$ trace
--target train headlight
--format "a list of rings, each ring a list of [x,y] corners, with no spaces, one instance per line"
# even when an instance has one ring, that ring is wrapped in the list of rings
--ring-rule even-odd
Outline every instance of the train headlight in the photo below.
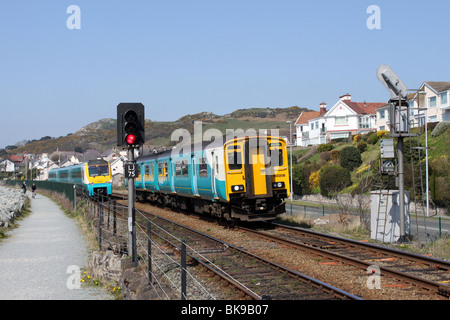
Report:
[[[244,191],[244,185],[233,185],[231,188],[232,192],[235,192]]]
[[[284,188],[285,186],[284,182],[275,182],[272,184],[273,188]]]

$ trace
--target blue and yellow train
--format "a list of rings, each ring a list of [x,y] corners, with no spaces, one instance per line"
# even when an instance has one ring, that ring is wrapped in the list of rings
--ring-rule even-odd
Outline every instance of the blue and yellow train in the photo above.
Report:
[[[104,196],[112,194],[112,186],[111,169],[109,163],[101,158],[96,160],[92,160],[76,165],[54,169],[50,170],[48,180],[56,182],[71,183],[78,185],[80,185],[89,196],[100,195]]]
[[[229,137],[225,136],[212,142],[203,142],[162,152],[142,156],[137,159],[137,163],[140,167],[140,173],[135,182],[137,198],[141,200],[147,200],[177,209],[190,210],[200,213],[208,213],[219,218],[228,220],[255,221],[262,221],[273,220],[279,214],[285,212],[285,198],[289,197],[290,190],[286,143],[285,139],[275,136],[255,136]]]

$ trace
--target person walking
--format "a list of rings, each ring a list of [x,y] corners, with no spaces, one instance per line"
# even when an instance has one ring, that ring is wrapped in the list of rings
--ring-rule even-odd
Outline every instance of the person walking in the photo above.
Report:
[[[32,188],[32,198],[35,198],[36,192],[36,188],[37,188],[35,183],[33,183]]]
[[[25,180],[22,185],[22,187],[24,194],[26,194],[26,190],[27,188]]]

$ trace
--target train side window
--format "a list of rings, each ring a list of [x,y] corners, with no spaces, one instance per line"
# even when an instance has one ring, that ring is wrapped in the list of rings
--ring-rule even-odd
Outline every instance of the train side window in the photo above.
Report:
[[[188,165],[188,161],[186,160],[182,160],[181,167],[182,176],[187,177],[189,174]]]
[[[177,176],[181,176],[181,163],[180,161],[176,161],[175,166],[175,175]]]
[[[152,181],[154,178],[154,164],[152,163],[151,162],[148,166],[149,173],[148,174],[149,177]]]
[[[199,169],[199,176],[202,177],[206,177],[208,176],[207,167],[206,158],[204,157],[202,158],[200,158]]]
[[[166,177],[168,176],[168,172],[167,168],[168,166],[167,162],[162,162],[158,163],[158,171],[159,177]]]

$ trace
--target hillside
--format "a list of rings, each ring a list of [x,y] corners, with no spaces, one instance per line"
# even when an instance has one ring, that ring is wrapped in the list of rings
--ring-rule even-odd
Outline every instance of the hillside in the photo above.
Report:
[[[350,141],[343,141],[339,139],[323,145],[297,149],[294,153],[295,164],[294,169],[294,193],[298,195],[321,193],[320,184],[321,174],[325,167],[333,165],[342,166],[340,154],[344,148],[351,147],[358,148],[359,143],[366,144],[360,153],[360,164],[350,170],[351,183],[346,188],[341,189],[341,193],[357,193],[361,191],[367,194],[373,186],[373,182],[379,182],[378,165],[380,157],[380,139],[389,138],[388,133],[384,136],[380,132],[363,135]],[[439,136],[432,136],[432,129],[428,129],[428,147],[430,200],[434,203],[449,210],[450,202],[450,159],[448,149],[450,137],[450,129],[445,130]],[[420,156],[417,150],[417,138],[405,139],[405,188],[413,195],[413,178],[412,169],[416,170],[414,176],[418,184],[420,180],[419,170],[419,163],[421,164],[423,175],[425,171],[425,154],[422,149]],[[394,176],[384,176],[384,180],[390,183],[390,187],[396,189]],[[421,148],[425,145],[425,136],[422,132],[419,138]],[[418,188],[416,194],[417,200],[423,195]],[[425,189],[425,177],[423,177],[423,186]],[[417,133],[419,129],[415,128],[412,132]]]
[[[231,113],[223,115],[217,115],[210,112],[203,112],[184,116],[175,121],[169,122],[146,120],[145,124],[146,138],[146,146],[151,148],[169,146],[177,143],[171,141],[171,134],[175,129],[183,128],[193,133],[195,121],[202,121],[203,125],[203,132],[212,128],[220,130],[224,135],[227,129],[240,129],[247,130],[251,128],[256,129],[279,129],[280,135],[289,136],[289,124],[286,123],[287,120],[295,121],[302,111],[308,111],[308,109],[295,106],[287,108],[259,108],[239,109]],[[116,132],[117,120],[109,118],[99,120],[89,124],[72,134],[58,138],[44,137],[38,140],[33,140],[22,146],[9,152],[14,154],[31,153],[51,153],[57,150],[57,148],[61,151],[67,151],[95,149],[101,152],[116,146]]]

